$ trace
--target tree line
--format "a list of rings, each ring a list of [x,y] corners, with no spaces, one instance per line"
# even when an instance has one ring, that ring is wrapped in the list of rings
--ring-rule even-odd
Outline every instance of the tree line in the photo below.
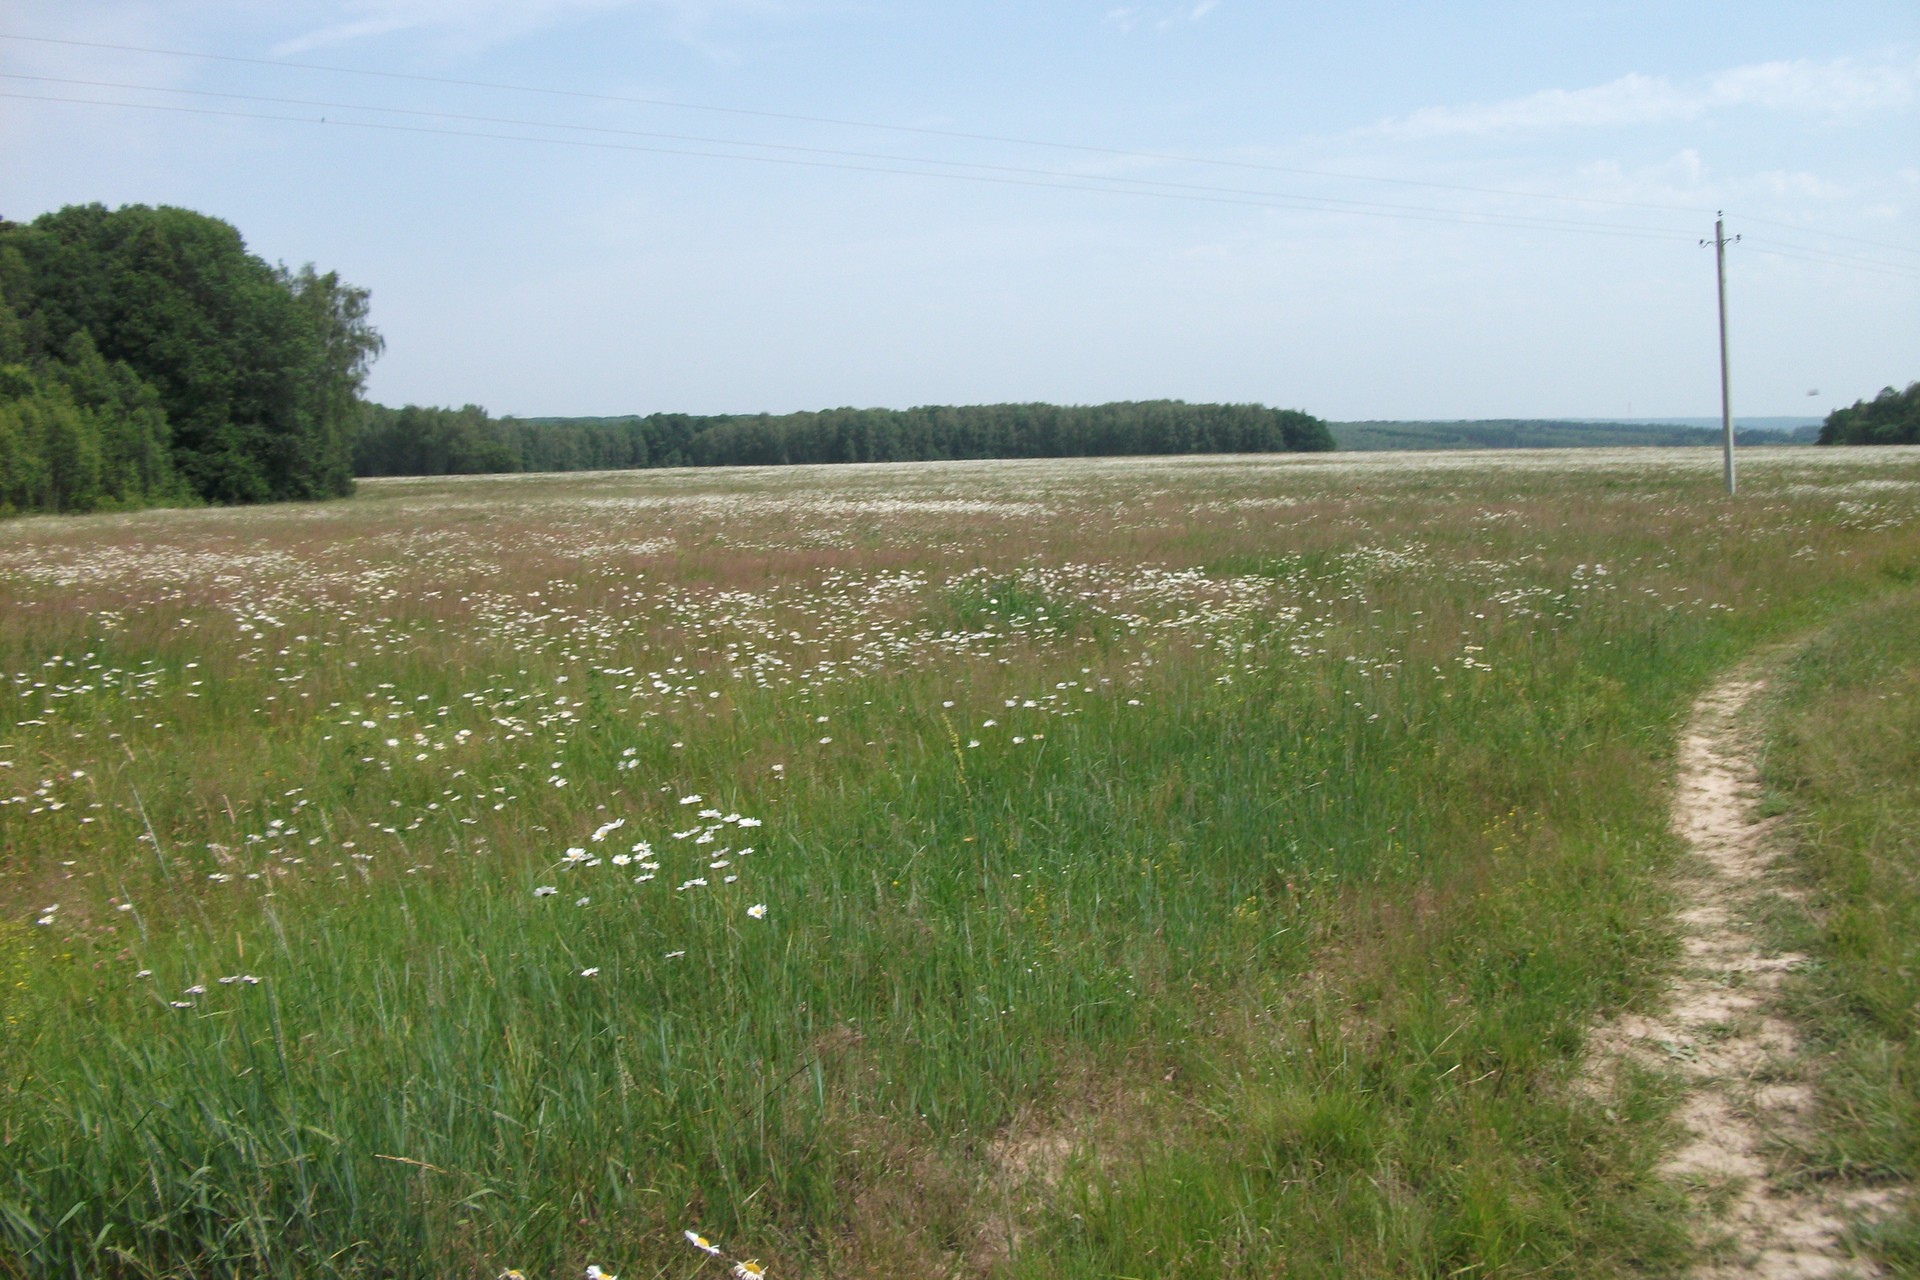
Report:
[[[709,416],[667,413],[603,418],[494,418],[475,405],[458,409],[367,405],[354,454],[355,474],[368,476],[975,459],[1317,451],[1335,447],[1327,425],[1309,414],[1251,404],[1199,404],[1162,400],[1083,406],[1024,404],[918,407],[904,410],[840,408],[814,412]]]
[[[1860,400],[1851,406],[1835,410],[1824,420],[1818,440],[1819,444],[1920,444],[1920,382],[1914,382],[1901,392],[1887,386],[1872,401]]]
[[[1718,447],[1722,441],[1721,428],[1673,424],[1546,419],[1496,420],[1334,422],[1329,424],[1339,449],[1355,451],[1393,451],[1453,449],[1498,449],[1654,447]],[[1810,425],[1789,429],[1736,427],[1736,443],[1743,446],[1812,444],[1819,427]]]
[[[367,320],[369,295],[329,273],[271,265],[248,251],[238,230],[219,220],[176,207],[67,206],[23,224],[0,220],[0,511],[72,512],[194,502],[239,503],[341,496],[351,491],[353,446],[362,415],[361,391],[368,366],[383,344]]]
[[[329,272],[273,265],[249,252],[237,228],[180,207],[72,205],[21,224],[0,219],[0,514],[128,509],[155,504],[266,502],[344,496],[361,476],[964,459],[1323,450],[1335,447],[1326,423],[1305,413],[1250,404],[1192,404],[1168,400],[1084,406],[1011,404],[734,415],[659,414],[609,418],[495,418],[479,408],[385,407],[362,400],[366,372],[384,344],[368,320],[369,295]]]

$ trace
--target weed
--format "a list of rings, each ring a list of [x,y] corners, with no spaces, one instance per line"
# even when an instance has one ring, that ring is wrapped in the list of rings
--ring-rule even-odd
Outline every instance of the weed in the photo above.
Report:
[[[1920,537],[1913,487],[1851,487],[1920,470],[1911,452],[1757,454],[1740,502],[1719,496],[1711,458],[1640,451],[1531,457],[1105,461],[387,482],[323,508],[155,513],[0,524],[0,957],[26,984],[0,1060],[0,1269],[43,1275],[346,1277],[657,1270],[687,1265],[687,1230],[779,1274],[1223,1275],[1615,1274],[1675,1267],[1686,1254],[1682,1201],[1654,1173],[1667,1138],[1660,1082],[1630,1078],[1603,1102],[1576,1087],[1588,1025],[1656,997],[1671,956],[1665,785],[1677,723],[1702,684],[1739,654],[1883,592]],[[1886,1035],[1901,989],[1849,978],[1850,1007]],[[1898,937],[1864,912],[1823,973]]]

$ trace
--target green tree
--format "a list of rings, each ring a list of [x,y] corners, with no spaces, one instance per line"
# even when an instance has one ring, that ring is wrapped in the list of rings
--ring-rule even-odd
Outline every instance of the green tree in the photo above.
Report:
[[[360,397],[370,365],[384,349],[384,340],[370,324],[370,292],[341,282],[337,272],[318,273],[310,262],[295,273],[279,270],[279,281],[294,297],[307,329],[302,336],[304,428],[291,437],[288,483],[312,489],[301,496],[344,496],[352,491],[354,436],[360,421]]]
[[[1835,410],[1823,423],[1818,439],[1819,444],[1920,444],[1920,382],[1910,383],[1903,392],[1887,386],[1872,402],[1862,400],[1849,407]]]
[[[87,430],[95,439],[101,460],[99,503],[124,508],[185,499],[187,495],[172,466],[168,423],[156,390],[137,376],[125,362],[107,363],[84,330],[75,333],[62,352],[60,361],[48,367],[48,379],[64,388],[87,421]]]
[[[101,460],[98,436],[91,422],[62,386],[41,384],[18,366],[12,366],[0,381],[17,393],[0,402],[0,508],[22,511],[69,512],[89,511],[99,505],[101,494]]]
[[[217,503],[322,498],[350,492],[358,397],[368,365],[382,347],[367,318],[367,294],[309,266],[295,272],[270,266],[250,252],[231,224],[180,208],[128,206],[114,211],[97,204],[69,207],[22,225],[0,223],[0,286],[12,300],[17,344],[27,364],[61,363],[76,335],[84,334],[109,367],[123,365],[158,398],[173,468],[193,494]],[[110,478],[155,434],[141,397],[128,385],[87,405],[96,412],[132,411],[136,418],[102,454]],[[97,392],[97,377],[82,379]]]
[[[1297,410],[1276,410],[1285,451],[1300,452],[1333,451],[1337,446],[1330,429],[1324,420]]]
[[[40,388],[24,364],[0,365],[0,514],[38,509],[46,489],[46,465],[36,411],[28,406],[38,399]]]

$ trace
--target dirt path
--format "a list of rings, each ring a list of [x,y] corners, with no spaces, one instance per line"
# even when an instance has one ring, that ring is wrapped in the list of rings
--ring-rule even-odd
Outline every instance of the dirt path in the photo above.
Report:
[[[1743,714],[1765,683],[1750,669],[1719,684],[1697,703],[1680,750],[1673,823],[1696,855],[1678,885],[1686,953],[1666,1010],[1656,1018],[1630,1016],[1600,1031],[1595,1042],[1599,1062],[1631,1060],[1679,1071],[1689,1087],[1678,1116],[1691,1136],[1669,1160],[1666,1172],[1691,1189],[1699,1202],[1702,1242],[1714,1246],[1696,1278],[1874,1277],[1884,1274],[1874,1263],[1849,1257],[1840,1240],[1843,1222],[1871,1201],[1818,1185],[1791,1188],[1780,1178],[1775,1153],[1808,1129],[1814,1097],[1799,1059],[1797,1029],[1779,1013],[1779,987],[1803,956],[1766,947],[1757,920],[1771,896],[1799,896],[1774,870],[1773,824],[1756,817],[1759,790],[1754,735]]]

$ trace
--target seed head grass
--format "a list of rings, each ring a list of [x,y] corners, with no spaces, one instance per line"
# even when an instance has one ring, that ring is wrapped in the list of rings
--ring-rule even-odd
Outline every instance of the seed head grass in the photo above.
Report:
[[[1672,955],[1666,791],[1678,723],[1700,687],[1741,654],[1886,593],[1920,559],[1920,450],[1755,452],[1737,502],[1693,453],[1086,461],[377,481],[343,504],[12,521],[0,541],[0,1256],[19,1274],[82,1277],[680,1274],[749,1264],[769,1275],[1607,1275],[1677,1266],[1688,1250],[1683,1201],[1656,1176],[1670,1098],[1649,1078],[1601,1103],[1574,1085],[1595,1020],[1655,1000]],[[727,1245],[721,1262],[689,1255],[687,1233]]]
[[[1895,1192],[1890,1200],[1869,1195],[1852,1224],[1863,1248],[1900,1274],[1920,1268],[1920,1205],[1899,1196],[1920,1174],[1920,837],[1920,606],[1912,564],[1888,566],[1895,591],[1848,614],[1795,656],[1773,708],[1766,778],[1773,803],[1783,814],[1806,896],[1802,902],[1783,902],[1776,923],[1784,944],[1809,954],[1810,961],[1794,981],[1795,1012],[1812,1034],[1818,1109],[1813,1137],[1796,1151],[1800,1175]]]

